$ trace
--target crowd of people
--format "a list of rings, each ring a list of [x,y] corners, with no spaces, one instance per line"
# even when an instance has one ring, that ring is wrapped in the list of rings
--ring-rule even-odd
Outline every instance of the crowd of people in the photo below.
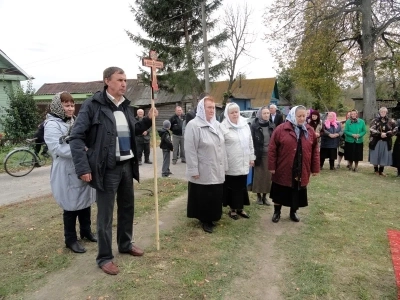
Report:
[[[259,205],[273,205],[272,222],[276,223],[280,220],[282,206],[289,207],[289,219],[299,223],[298,209],[308,205],[307,189],[311,176],[317,175],[328,158],[330,171],[338,169],[342,160],[347,161],[347,169],[357,173],[359,161],[363,161],[364,138],[367,133],[366,125],[355,109],[347,113],[345,121],[339,122],[335,112],[329,112],[323,122],[318,111],[299,105],[291,108],[285,120],[275,105],[264,106],[258,109],[255,119],[250,126],[240,114],[240,106],[232,102],[226,105],[221,123],[216,118],[215,100],[210,96],[204,95],[198,101],[197,107],[185,117],[181,107],[177,106],[173,117],[163,121],[162,128],[158,130],[163,157],[162,177],[171,177],[170,164],[172,151],[172,164],[185,163],[188,183],[187,217],[198,219],[205,233],[213,233],[223,213],[223,207],[229,207],[228,216],[233,220],[251,218],[245,207],[250,205],[249,191],[255,194]],[[75,223],[78,218],[81,239],[97,242],[98,248],[96,263],[106,274],[115,275],[119,273],[112,250],[112,231],[114,204],[117,203],[117,248],[119,252],[141,257],[145,253],[133,242],[134,198],[133,179],[139,180],[139,168],[144,154],[144,162],[149,164],[151,118],[159,116],[157,109],[151,108],[146,117],[143,110],[139,109],[136,118],[130,108],[130,102],[124,95],[126,91],[126,75],[120,67],[110,67],[103,71],[104,89],[85,100],[76,118],[74,98],[67,92],[56,93],[49,107],[49,112],[43,126],[44,140],[53,159],[50,182],[54,198],[63,210],[64,238],[66,247],[79,254],[87,251],[78,240]],[[400,177],[400,121],[396,122],[388,118],[386,108],[382,107],[370,125],[369,150],[369,162],[373,165],[375,174],[385,176],[384,167],[395,166]],[[91,227],[91,206],[95,201],[97,205],[97,230],[94,234]],[[396,139],[392,146],[393,135]]]

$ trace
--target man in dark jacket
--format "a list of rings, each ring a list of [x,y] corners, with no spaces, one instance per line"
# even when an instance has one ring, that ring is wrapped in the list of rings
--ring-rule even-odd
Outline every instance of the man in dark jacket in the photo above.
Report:
[[[152,164],[149,157],[150,155],[150,136],[151,128],[148,129],[141,134],[136,136],[137,149],[138,153],[138,157],[139,165],[143,164],[142,163],[142,156],[144,153],[144,162],[147,164]],[[144,113],[143,109],[138,109],[136,119],[137,121],[141,121],[144,117]]]
[[[183,126],[184,118],[182,109],[179,105],[175,109],[175,113],[169,120],[171,124],[171,129],[173,136],[172,135],[173,148],[174,148],[173,152],[173,156],[172,160],[173,164],[176,164],[178,157],[178,153],[180,153],[181,162],[184,163],[186,162],[185,159],[184,145]]]
[[[284,122],[283,117],[283,115],[279,112],[277,110],[277,106],[273,104],[272,103],[269,107],[270,113],[270,121],[271,121],[275,124],[275,128],[276,127]]]
[[[125,253],[135,256],[142,256],[145,252],[132,243],[134,208],[133,179],[139,180],[139,173],[137,151],[135,136],[142,133],[150,127],[152,123],[150,118],[146,117],[137,122],[129,106],[131,102],[123,96],[126,91],[126,76],[123,70],[117,67],[111,67],[104,70],[103,79],[105,86],[104,90],[97,92],[83,103],[76,120],[70,138],[70,145],[76,173],[80,179],[90,184],[96,191],[96,200],[98,209],[97,220],[98,247],[97,264],[106,274],[115,275],[120,271],[113,262],[112,243],[112,225],[115,196],[118,205],[117,222],[117,235],[118,249],[120,253]],[[150,109],[149,116],[157,116],[159,111]]]

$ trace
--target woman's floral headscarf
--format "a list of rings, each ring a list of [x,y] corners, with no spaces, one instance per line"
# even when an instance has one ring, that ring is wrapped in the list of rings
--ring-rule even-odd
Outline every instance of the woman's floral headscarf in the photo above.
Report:
[[[75,118],[74,117],[70,118],[66,116],[64,108],[61,101],[61,95],[64,93],[69,93],[65,91],[57,93],[56,93],[53,98],[52,101],[49,106],[50,112],[52,115],[57,117],[68,123],[72,126],[74,122]]]
[[[300,135],[300,132],[303,131],[306,138],[307,140],[308,138],[308,132],[306,126],[305,127],[306,122],[305,121],[302,125],[298,125],[297,123],[296,116],[296,111],[299,109],[307,110],[306,109],[304,106],[300,105],[292,108],[286,118],[286,120],[293,124],[294,126],[295,131],[297,139],[299,139]]]

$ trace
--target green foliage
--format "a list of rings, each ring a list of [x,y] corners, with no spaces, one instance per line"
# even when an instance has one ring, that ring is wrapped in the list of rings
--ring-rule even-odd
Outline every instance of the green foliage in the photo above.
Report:
[[[316,104],[322,104],[330,109],[336,107],[338,98],[341,92],[339,84],[343,70],[343,64],[339,59],[340,44],[336,44],[337,35],[334,28],[329,20],[326,20],[316,27],[306,29],[295,63],[294,72],[295,81],[299,86],[303,87],[311,93],[318,100]]]
[[[5,90],[9,99],[8,103],[9,107],[0,107],[0,109],[6,114],[0,118],[0,121],[3,126],[6,138],[18,141],[31,136],[36,131],[40,116],[39,115],[39,111],[33,97],[35,92],[32,87],[32,83],[29,81],[25,91],[23,87],[19,87],[15,90]]]
[[[161,0],[156,2],[144,0],[138,0],[135,7],[130,8],[133,14],[137,23],[146,33],[148,38],[143,37],[139,34],[134,34],[128,31],[127,34],[134,43],[139,45],[146,49],[142,56],[147,58],[149,49],[156,51],[159,55],[159,60],[164,61],[164,68],[158,78],[160,88],[170,91],[176,91],[196,95],[203,91],[203,85],[200,78],[204,71],[203,66],[203,36],[201,14],[201,4],[202,0],[190,0],[186,1],[174,0]],[[224,62],[212,64],[213,53],[211,53],[209,58],[210,64],[210,78],[216,77],[224,71]],[[227,38],[226,32],[223,32],[208,40],[208,44],[209,48],[219,48]],[[206,5],[206,15],[210,15],[214,11],[222,4],[222,0],[214,0]],[[212,30],[215,25],[215,21],[211,20],[207,20],[207,29]],[[142,69],[144,78],[148,78],[149,74]]]
[[[376,89],[377,99],[394,99],[400,102],[400,87],[398,83],[400,79],[400,58],[399,47],[397,44],[397,49],[395,48],[391,54],[391,59],[381,62],[377,67],[377,72]]]
[[[281,64],[280,67],[280,71],[277,77],[278,90],[279,90],[281,96],[286,99],[290,102],[292,103],[294,100],[294,94],[295,86],[293,72],[292,68],[288,67],[286,67]]]
[[[363,119],[371,119],[376,111],[376,87],[375,78],[376,68],[380,63],[389,76],[385,78],[390,80],[395,97],[400,94],[396,86],[399,64],[395,62],[400,48],[398,28],[400,8],[397,1],[331,1],[319,0],[313,1],[291,0],[289,4],[287,0],[276,0],[266,10],[264,17],[264,22],[268,27],[267,39],[274,42],[270,45],[274,58],[286,65],[296,61],[296,66],[301,55],[306,55],[309,59],[302,62],[297,68],[303,80],[302,85],[308,89],[319,98],[326,102],[328,107],[335,107],[338,94],[338,83],[344,85],[351,77],[363,75]],[[326,76],[321,78],[320,73],[325,70]],[[280,20],[271,25],[271,19]],[[394,65],[397,72],[392,72]],[[320,43],[326,39],[327,43]],[[342,64],[343,70],[339,70]]]

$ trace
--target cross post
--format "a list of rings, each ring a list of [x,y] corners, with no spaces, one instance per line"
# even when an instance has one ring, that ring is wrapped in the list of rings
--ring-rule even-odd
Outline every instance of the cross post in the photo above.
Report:
[[[153,113],[155,108],[155,100],[157,97],[157,93],[159,89],[157,81],[157,69],[163,68],[163,62],[157,60],[158,56],[155,50],[151,50],[148,58],[142,58],[142,65],[151,68],[151,106]],[[158,200],[158,192],[157,169],[157,159],[156,136],[156,127],[154,113],[152,116],[152,143],[153,155],[154,177],[154,189],[156,221],[156,240],[157,250],[161,249],[160,248],[159,229],[159,223]]]
[[[142,65],[151,68],[151,83],[152,95],[152,99],[155,99],[155,93],[157,93],[159,89],[158,86],[157,77],[157,73],[156,75],[157,69],[163,68],[163,62],[157,60],[158,56],[156,52],[152,49],[150,52],[149,58],[143,58],[142,61]]]

